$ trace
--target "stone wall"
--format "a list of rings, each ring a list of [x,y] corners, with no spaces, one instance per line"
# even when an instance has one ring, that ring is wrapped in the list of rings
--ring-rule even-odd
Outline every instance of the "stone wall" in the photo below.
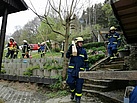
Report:
[[[27,68],[38,65],[41,67],[38,69],[33,70],[33,72],[32,76],[48,77],[52,77],[54,76],[61,75],[62,71],[63,70],[53,70],[55,69],[50,70],[44,69],[43,66],[45,64],[52,64],[54,59],[54,62],[55,60],[57,65],[62,65],[63,60],[61,59],[63,58],[43,58],[37,59],[31,58],[33,59],[3,59],[2,64],[3,67],[5,67],[1,69],[6,71],[6,74],[11,75],[16,75],[21,76],[25,75],[23,74],[26,70]]]
[[[130,47],[130,55],[129,56],[125,58],[125,63],[129,70],[137,70],[137,44],[132,44]]]

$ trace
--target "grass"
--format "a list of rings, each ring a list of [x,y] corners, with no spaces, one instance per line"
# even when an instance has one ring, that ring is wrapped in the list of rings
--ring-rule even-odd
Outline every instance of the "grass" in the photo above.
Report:
[[[46,52],[45,57],[53,57],[51,56],[56,57],[61,57],[61,53],[59,52]],[[32,58],[41,58],[40,52],[39,55],[37,51],[33,51],[31,52]],[[22,52],[20,50],[18,53],[18,58],[22,58]],[[7,50],[4,50],[3,57],[4,58],[7,52]]]
[[[65,96],[69,94],[69,92],[65,90],[60,90],[56,92],[54,91],[55,92],[46,93],[45,95],[49,98],[60,97]]]

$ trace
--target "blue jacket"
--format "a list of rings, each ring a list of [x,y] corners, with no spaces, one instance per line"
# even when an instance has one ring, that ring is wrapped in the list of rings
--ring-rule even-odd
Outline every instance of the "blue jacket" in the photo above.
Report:
[[[66,54],[66,57],[69,58],[70,58],[69,66],[68,69],[68,73],[70,73],[74,76],[78,77],[78,75],[79,71],[83,71],[86,70],[84,69],[89,70],[88,61],[86,50],[84,48],[80,47],[77,46],[77,56],[72,56],[72,45],[71,45],[68,50]]]
[[[137,103],[137,85],[131,93],[130,92],[129,99],[129,103]]]
[[[115,45],[120,46],[121,41],[121,37],[120,36],[117,32],[112,33],[114,34],[111,33],[106,35],[106,38],[108,38],[109,44],[110,45],[117,44]]]
[[[45,45],[41,45],[40,48],[40,49],[42,52],[45,51]]]

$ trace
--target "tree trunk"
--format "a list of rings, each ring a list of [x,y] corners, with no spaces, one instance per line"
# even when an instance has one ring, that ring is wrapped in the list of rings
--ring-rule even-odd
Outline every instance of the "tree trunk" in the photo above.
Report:
[[[66,24],[66,30],[65,41],[64,52],[64,56],[63,69],[63,75],[62,73],[63,80],[66,80],[67,73],[68,63],[68,59],[66,57],[66,53],[68,49],[69,41],[70,29],[69,31],[70,25],[68,21]]]

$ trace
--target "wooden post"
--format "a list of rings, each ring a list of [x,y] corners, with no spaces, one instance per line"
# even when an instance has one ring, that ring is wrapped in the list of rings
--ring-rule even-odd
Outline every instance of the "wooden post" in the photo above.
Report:
[[[6,28],[7,23],[8,11],[6,7],[5,10],[5,11],[3,16],[1,29],[0,40],[0,72],[1,74],[1,69],[2,59],[4,47],[5,38]]]
[[[137,80],[137,71],[135,70],[133,71],[90,71],[80,72],[79,75],[80,78],[89,79],[105,79],[120,80]]]

